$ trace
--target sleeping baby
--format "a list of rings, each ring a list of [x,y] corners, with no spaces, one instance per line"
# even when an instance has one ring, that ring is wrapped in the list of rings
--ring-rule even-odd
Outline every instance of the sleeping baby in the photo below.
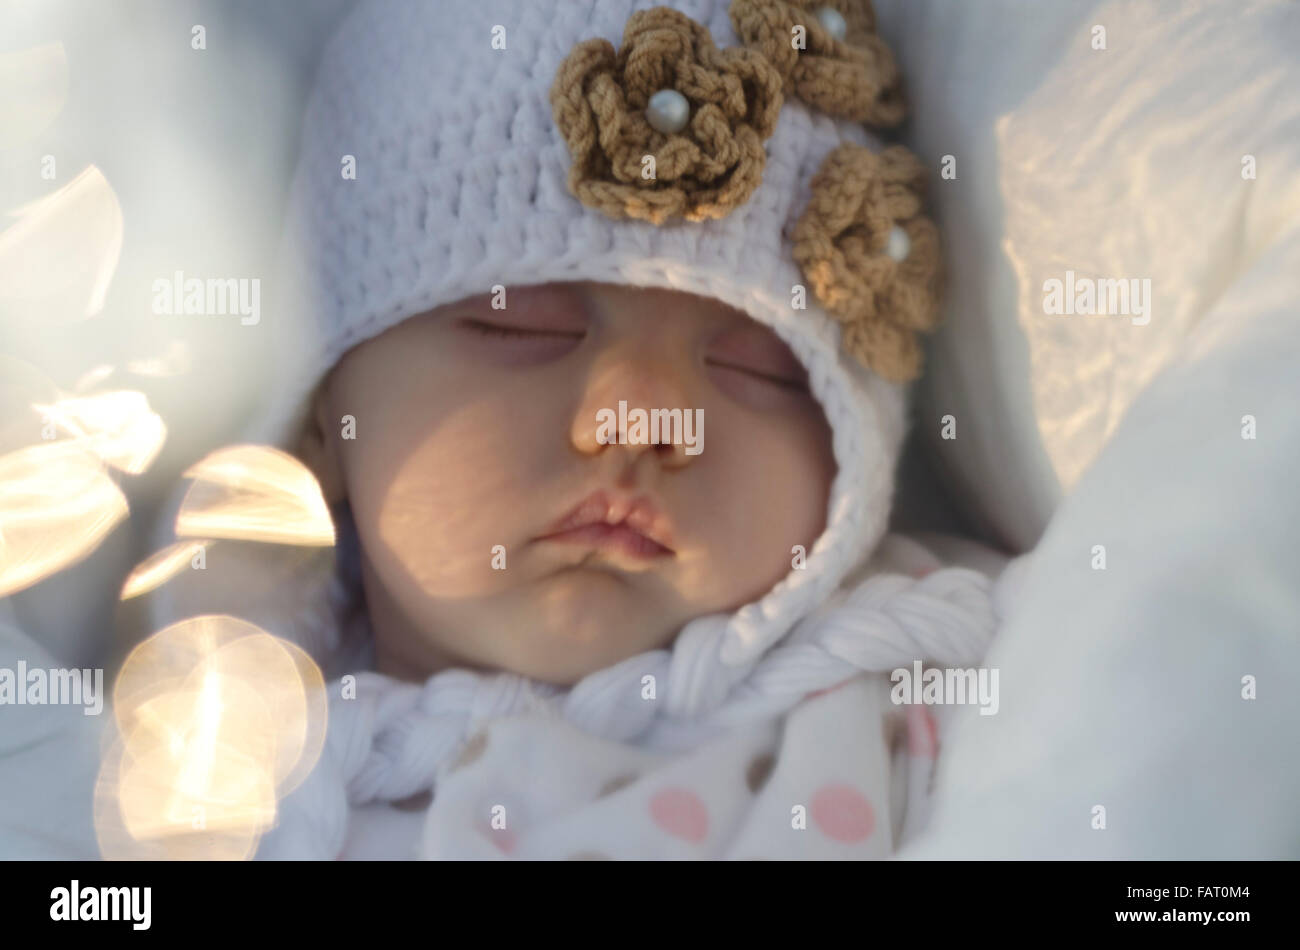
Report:
[[[891,702],[891,671],[978,663],[995,629],[988,579],[886,532],[910,383],[921,369],[921,340],[939,317],[938,234],[921,212],[926,172],[901,146],[883,148],[866,128],[895,126],[904,115],[896,68],[866,0],[833,0],[814,9],[776,0],[683,0],[668,7],[623,0],[505,3],[361,2],[326,49],[306,116],[275,310],[263,316],[278,368],[251,440],[287,448],[317,477],[339,537],[325,593],[281,593],[283,611],[258,623],[309,648],[330,678],[329,732],[317,769],[284,801],[259,858],[885,858],[924,825],[941,724],[924,705]]]

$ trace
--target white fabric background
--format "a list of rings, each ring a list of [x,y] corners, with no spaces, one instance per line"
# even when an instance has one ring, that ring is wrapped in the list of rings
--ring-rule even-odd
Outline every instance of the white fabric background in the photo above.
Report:
[[[912,108],[901,138],[936,170],[946,154],[956,159],[957,180],[935,179],[931,200],[944,237],[950,280],[945,324],[936,335],[917,395],[918,430],[966,519],[1014,553],[1032,549],[1056,507],[1108,441],[1133,398],[1179,351],[1268,249],[1291,240],[1300,211],[1300,6],[1285,0],[1246,2],[985,0],[971,4],[938,0],[876,0],[881,33],[898,54]],[[1125,316],[1044,315],[1042,284],[1069,269],[1098,278],[1150,278],[1155,302],[1149,326],[1133,326]],[[956,441],[940,440],[938,419],[949,412],[959,420]],[[1243,181],[1241,158],[1248,153],[1257,159],[1257,180]],[[1092,49],[1093,26],[1106,28],[1106,50]],[[1253,279],[1286,281],[1285,271],[1272,269]]]
[[[1300,448],[1296,363],[1300,353],[1300,60],[1300,7],[1293,3],[1081,2],[1042,4],[1011,0],[966,4],[877,0],[882,32],[899,53],[915,109],[902,138],[935,168],[946,153],[957,157],[958,178],[934,189],[951,268],[949,311],[919,393],[920,430],[964,513],[1013,550],[1030,549],[1009,618],[985,663],[1001,669],[1002,709],[996,717],[965,716],[939,762],[936,821],[907,858],[1120,858],[1297,857],[1300,853],[1300,747],[1300,563],[1293,536],[1300,514],[1293,487]],[[1151,278],[1155,310],[1145,328],[1115,316],[1045,316],[1042,282],[1069,269],[1096,277]],[[937,417],[950,411],[960,419],[956,442],[938,440]],[[1241,699],[1241,677],[1258,677],[1257,699]],[[1243,415],[1257,418],[1258,439],[1241,439]],[[1092,26],[1106,26],[1107,49],[1091,49]],[[1093,545],[1106,547],[1107,570],[1091,569]],[[1245,154],[1256,156],[1257,180],[1240,177]],[[1090,825],[1095,804],[1107,807],[1107,830]]]

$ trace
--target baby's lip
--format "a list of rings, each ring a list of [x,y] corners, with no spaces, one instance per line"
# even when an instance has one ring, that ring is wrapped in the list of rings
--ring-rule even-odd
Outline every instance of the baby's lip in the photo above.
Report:
[[[577,542],[593,542],[601,546],[611,544],[642,557],[655,557],[675,554],[672,545],[672,525],[647,496],[629,498],[597,490],[586,497],[535,540],[571,540]]]

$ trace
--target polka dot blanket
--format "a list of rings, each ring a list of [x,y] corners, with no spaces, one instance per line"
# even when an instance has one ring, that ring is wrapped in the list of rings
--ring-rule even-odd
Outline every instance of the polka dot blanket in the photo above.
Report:
[[[888,857],[927,810],[930,775],[936,749],[934,719],[923,705],[892,706],[886,677],[865,674],[811,696],[781,719],[744,728],[684,755],[663,754],[586,735],[565,722],[528,717],[499,718],[475,735],[444,780],[425,820],[419,856],[429,859],[867,859]]]

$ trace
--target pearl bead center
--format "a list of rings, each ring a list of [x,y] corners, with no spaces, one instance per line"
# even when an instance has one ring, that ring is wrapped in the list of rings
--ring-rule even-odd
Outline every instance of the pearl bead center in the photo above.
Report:
[[[653,94],[649,99],[645,113],[648,123],[657,131],[667,134],[679,133],[687,126],[690,116],[690,105],[685,96],[673,89],[661,89]]]
[[[902,227],[894,224],[889,233],[885,252],[888,257],[899,262],[905,260],[910,252],[910,238]]]
[[[815,15],[823,28],[827,30],[836,40],[844,40],[847,34],[847,24],[845,19],[839,11],[831,7],[824,6],[816,10]]]

